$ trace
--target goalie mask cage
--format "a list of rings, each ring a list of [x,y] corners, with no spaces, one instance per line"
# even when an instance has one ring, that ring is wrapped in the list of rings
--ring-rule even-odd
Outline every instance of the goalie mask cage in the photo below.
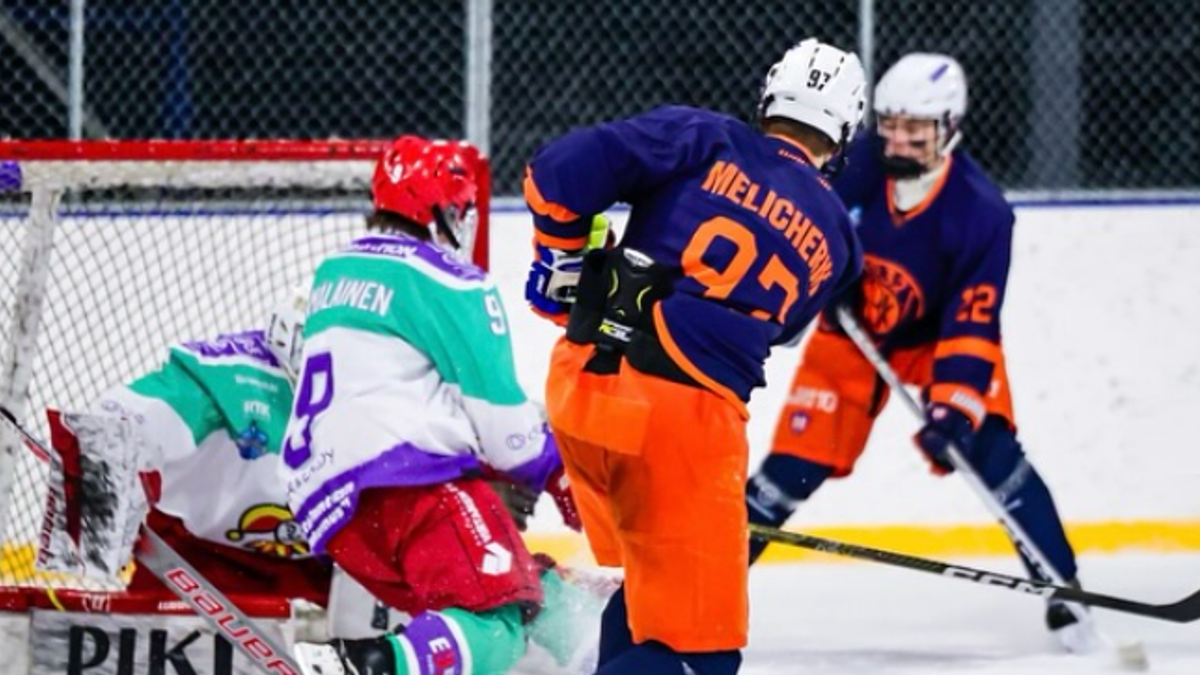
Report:
[[[45,408],[84,410],[105,390],[156,369],[172,342],[264,327],[273,307],[288,298],[295,285],[307,284],[321,257],[364,232],[364,215],[370,210],[370,181],[375,162],[390,142],[382,140],[334,141],[166,141],[0,142],[0,387],[0,403],[31,429],[45,437]],[[31,606],[10,599],[23,588],[44,596],[44,588],[106,591],[94,582],[39,572],[34,565],[37,535],[44,510],[46,465],[0,427],[0,592],[11,598],[0,602],[0,612]],[[485,161],[480,183],[475,260],[487,262],[489,177]]]

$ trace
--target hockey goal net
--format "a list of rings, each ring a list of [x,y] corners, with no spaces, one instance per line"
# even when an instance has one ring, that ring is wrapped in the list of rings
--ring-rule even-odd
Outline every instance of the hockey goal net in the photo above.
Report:
[[[294,141],[0,142],[0,403],[29,428],[45,438],[45,408],[82,409],[107,388],[152,370],[162,361],[167,346],[174,341],[262,327],[274,305],[310,276],[321,257],[362,232],[373,165],[388,141]],[[0,438],[0,588],[0,611],[36,607],[46,589],[110,592],[86,580],[42,573],[33,565],[45,498],[46,466],[2,430]],[[486,172],[481,181],[476,261],[486,263],[489,181]],[[22,592],[36,599],[24,603]]]

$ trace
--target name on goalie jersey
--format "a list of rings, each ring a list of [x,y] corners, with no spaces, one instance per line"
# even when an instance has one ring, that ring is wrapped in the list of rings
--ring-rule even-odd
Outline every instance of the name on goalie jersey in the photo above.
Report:
[[[325,282],[314,288],[309,301],[309,314],[333,307],[348,307],[374,313],[382,317],[388,316],[395,293],[394,289],[378,282],[342,277],[333,282]]]

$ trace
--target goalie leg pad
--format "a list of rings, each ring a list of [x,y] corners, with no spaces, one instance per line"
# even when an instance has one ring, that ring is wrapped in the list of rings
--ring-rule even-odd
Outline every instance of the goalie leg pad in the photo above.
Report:
[[[302,598],[321,606],[328,606],[330,589],[330,571],[324,563],[315,558],[288,558],[266,555],[254,551],[226,546],[200,538],[188,531],[182,520],[157,510],[152,510],[146,520],[146,526],[197,569],[202,569],[207,580],[220,591],[228,595],[250,594]],[[167,593],[167,587],[144,565],[137,565],[128,589],[144,591],[161,590]],[[332,634],[338,637],[355,637],[359,636]]]
[[[1014,432],[1003,418],[993,415],[987,417],[975,439],[972,450],[966,459],[997,499],[1021,526],[1054,568],[1066,581],[1075,580],[1077,573],[1075,554],[1066,537],[1058,511],[1048,488],[1036,469],[1030,464]],[[1031,575],[1037,576],[1032,565],[1021,556]]]
[[[512,519],[494,491],[483,480],[465,479],[439,485],[367,489],[360,493],[358,505],[350,522],[328,541],[327,551],[336,563],[376,597],[396,609],[415,615],[425,610],[453,606],[480,612],[517,601],[533,607],[543,600],[535,565]]]

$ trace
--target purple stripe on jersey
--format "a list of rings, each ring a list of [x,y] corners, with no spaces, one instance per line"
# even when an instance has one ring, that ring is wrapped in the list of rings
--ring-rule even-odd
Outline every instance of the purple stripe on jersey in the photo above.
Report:
[[[931,75],[929,80],[935,82],[941,78],[945,74],[949,68],[949,63],[947,62],[938,67]]]
[[[245,356],[262,362],[272,366],[279,367],[279,362],[266,346],[264,332],[260,330],[254,330],[238,333],[221,335],[211,340],[203,340],[189,341],[181,343],[181,347],[207,358],[214,358],[238,356]]]
[[[463,659],[462,648],[444,617],[434,612],[423,612],[415,617],[405,628],[403,634],[400,638],[409,641],[416,656],[419,675],[427,675],[458,674],[463,672]]]
[[[316,489],[295,512],[295,519],[315,554],[323,553],[328,540],[349,522],[356,509],[358,495],[363,490],[376,487],[409,487],[444,483],[458,478],[470,471],[480,467],[479,461],[471,455],[441,455],[428,452],[408,443],[402,443],[382,453],[373,460],[340,473]]]
[[[549,430],[548,425],[543,424],[542,431],[545,439],[542,450],[538,455],[522,464],[503,472],[515,481],[541,492],[545,487],[551,475],[562,466],[556,440]]]
[[[414,256],[442,271],[466,280],[483,280],[487,274],[473,264],[457,259],[451,251],[407,235],[398,234],[389,236],[376,236],[360,238],[347,245],[342,251],[348,253],[362,253],[406,259]]]

